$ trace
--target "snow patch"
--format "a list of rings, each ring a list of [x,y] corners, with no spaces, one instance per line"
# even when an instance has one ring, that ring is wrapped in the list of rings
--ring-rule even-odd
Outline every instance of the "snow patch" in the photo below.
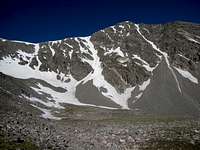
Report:
[[[49,41],[52,45],[56,44],[60,43],[59,44],[63,41],[61,40],[57,40],[53,41]]]
[[[145,90],[148,86],[150,83],[150,77],[149,79],[145,81],[140,85],[138,85],[139,89],[139,91],[140,91],[138,95],[136,95],[134,100],[131,102],[134,103],[139,99],[141,98]]]
[[[144,94],[142,92],[140,93],[136,96],[134,97],[137,99],[142,98],[140,97]]]
[[[72,50],[68,52],[70,59],[72,58],[73,50]]]
[[[188,79],[192,82],[196,84],[198,84],[198,79],[191,74],[191,73],[186,70],[181,69],[176,67],[174,67],[182,76]]]
[[[178,54],[179,56],[184,58],[185,59],[189,61],[190,59],[181,54]]]
[[[66,45],[71,48],[73,49],[73,46],[65,42],[64,45]]]
[[[115,28],[115,26],[111,26],[111,28],[112,28],[114,33],[118,32],[117,31]]]
[[[32,58],[33,56],[33,54],[24,52],[24,51],[19,50],[15,53],[17,53],[18,57],[23,59],[25,61],[30,62],[30,59],[27,58]]]
[[[49,43],[49,47],[51,51],[53,57],[55,55],[55,51],[51,46]]]
[[[119,25],[119,29],[120,28],[124,29],[124,26],[123,25]]]
[[[124,57],[124,53],[121,51],[120,47],[118,47],[115,49],[113,48],[109,50],[109,51],[104,53],[104,55],[111,54],[111,53],[115,53],[120,56],[123,57]]]
[[[133,55],[132,59],[137,59],[141,61],[142,63],[142,65],[141,65],[138,63],[135,64],[142,66],[148,71],[152,72],[155,68],[156,67],[150,67],[150,66],[147,62],[137,55],[133,54],[132,57]]]
[[[42,72],[37,69],[35,69],[35,70],[29,67],[27,63],[27,65],[19,65],[20,60],[15,58],[14,59],[9,56],[10,57],[7,57],[2,60],[0,60],[0,69],[4,74],[12,76],[16,78],[24,79],[28,79],[32,78],[39,79],[43,80],[49,83],[54,86],[59,86],[63,87],[62,81],[57,80],[56,76],[58,75],[54,72]],[[13,70],[14,67],[14,72]]]
[[[56,120],[60,120],[63,118],[53,116],[51,112],[51,110],[42,108],[32,104],[32,106],[38,109],[44,113],[41,115],[42,118]]]
[[[195,43],[200,44],[200,42],[199,42],[192,38],[188,36],[185,37],[190,41]]]
[[[35,51],[34,56],[35,56],[38,63],[38,65],[37,69],[39,69],[40,65],[42,64],[40,60],[39,59],[38,55],[40,55],[38,53],[40,48],[39,44],[36,44],[35,47]],[[33,58],[33,57],[32,56],[32,58]]]
[[[82,105],[75,96],[74,91],[75,89],[72,91],[69,90],[74,87],[70,86],[68,86],[70,87],[66,89],[69,91],[65,92],[62,92],[64,93],[55,91],[54,90],[48,87],[46,87],[41,84],[37,84],[37,85],[39,88],[30,87],[38,93],[45,93],[51,95],[52,99],[52,100],[56,101],[54,103],[54,107],[61,108],[65,108],[61,106],[60,103],[65,103],[77,105]],[[50,105],[53,103],[51,102],[49,105]]]
[[[144,91],[150,83],[150,79],[149,79],[145,81],[140,85],[139,84],[139,89],[140,91]]]
[[[63,107],[58,104],[54,104],[56,103],[50,102],[51,101],[46,102],[35,97],[27,97],[27,96],[23,94],[21,96],[24,98],[28,99],[26,100],[31,100],[29,101],[36,103],[34,102],[39,103],[47,107],[63,108],[61,109],[65,108]],[[36,88],[30,87],[35,90],[35,91],[38,91],[34,89],[36,89]]]
[[[128,36],[130,35],[130,32],[129,32],[125,35]]]
[[[81,53],[86,53],[90,55],[89,51],[87,51],[89,50],[83,47],[82,46],[79,39],[85,40],[83,39],[85,38],[75,38],[75,40],[79,45]],[[86,42],[82,43],[84,42],[81,43],[84,44]]]
[[[195,35],[187,32],[188,31],[182,30],[178,33],[180,33],[182,35],[188,40],[195,43],[200,44],[200,42],[192,38],[193,37],[197,37],[197,38],[199,37]],[[191,36],[192,36],[192,37],[191,38]]]
[[[123,66],[124,64],[125,63],[129,61],[129,58],[127,57],[120,57],[116,59],[116,60],[122,64]]]

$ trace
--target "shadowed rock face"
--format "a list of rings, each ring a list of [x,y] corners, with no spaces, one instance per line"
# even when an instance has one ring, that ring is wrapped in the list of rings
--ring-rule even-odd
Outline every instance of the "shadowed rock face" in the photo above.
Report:
[[[170,23],[162,25],[141,25],[143,30],[142,29],[143,34],[156,44],[163,51],[167,52],[170,57],[170,59],[171,63],[175,65],[179,65],[182,67],[187,68],[191,71],[195,70],[195,63],[198,63],[200,60],[200,46],[199,42],[200,38],[199,39],[200,31],[200,25],[198,24],[194,24],[183,22],[176,22],[174,23]],[[181,54],[184,56],[189,59],[187,61],[183,58],[178,58],[176,57],[181,57],[177,54]],[[144,29],[148,29],[148,33],[144,30]]]
[[[10,80],[9,75],[17,83],[15,87],[23,88],[23,93],[18,90],[15,94],[21,98],[25,98],[31,100],[31,104],[44,108],[52,109],[52,107],[60,107],[63,103],[79,105],[88,104],[118,108],[122,108],[139,109],[144,112],[156,114],[181,115],[187,115],[198,116],[200,111],[200,88],[199,84],[200,76],[200,25],[196,24],[182,22],[154,25],[141,24],[137,26],[136,24],[126,21],[96,32],[89,37],[85,37],[67,38],[62,40],[45,42],[36,44],[32,43],[23,42],[0,39],[0,70],[2,76],[6,76],[6,83]],[[13,93],[12,89],[9,84],[1,84],[1,88],[9,92]],[[24,93],[28,93],[28,98],[24,97]],[[38,101],[33,101],[34,97]]]
[[[132,105],[133,108],[136,108],[144,110],[147,112],[156,114],[175,115],[199,115],[199,108],[198,106],[199,102],[197,97],[193,98],[191,97],[187,97],[190,96],[186,93],[188,89],[192,91],[193,87],[195,90],[195,85],[193,84],[187,83],[185,83],[189,81],[180,81],[185,79],[180,76],[179,81],[181,88],[181,92],[178,90],[176,82],[172,74],[168,68],[166,62],[162,61],[159,65],[154,71],[149,85],[144,92],[141,98],[133,104]],[[187,86],[188,88],[187,90],[182,86]]]

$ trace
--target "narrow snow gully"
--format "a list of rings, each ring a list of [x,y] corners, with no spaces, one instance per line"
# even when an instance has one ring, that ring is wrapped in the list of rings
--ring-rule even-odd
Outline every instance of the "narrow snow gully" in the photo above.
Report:
[[[164,58],[166,62],[168,67],[170,70],[176,82],[177,86],[178,89],[181,94],[182,94],[181,88],[178,80],[176,75],[174,71],[170,65],[168,58],[168,54],[167,53],[160,50],[153,42],[149,40],[140,32],[140,28],[138,24],[135,24],[136,29],[138,33],[142,36],[142,38],[150,44],[151,44],[151,45],[153,48],[154,49],[161,54],[162,54],[162,55]]]
[[[39,44],[35,44],[35,48],[34,57],[35,55],[37,62],[38,60],[38,65],[37,69],[39,70],[41,64],[42,64],[40,60],[39,61],[39,56],[38,55],[40,47]],[[32,58],[33,60],[33,57]],[[32,61],[32,60],[31,59],[31,61]]]

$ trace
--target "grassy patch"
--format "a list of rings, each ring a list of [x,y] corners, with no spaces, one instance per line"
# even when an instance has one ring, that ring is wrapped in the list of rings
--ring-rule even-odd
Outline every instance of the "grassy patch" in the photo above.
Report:
[[[0,150],[14,150],[18,149],[23,150],[37,150],[39,149],[36,145],[31,142],[27,141],[24,141],[19,143],[15,141],[10,141],[4,137],[0,137]]]
[[[100,120],[106,122],[122,123],[153,123],[162,122],[166,123],[175,121],[182,120],[181,118],[170,117],[166,117],[152,116],[146,115],[148,116],[142,115],[138,115],[128,116],[124,116],[120,115],[118,116],[114,116],[110,118]]]
[[[133,123],[131,124],[138,123],[156,123],[161,122],[166,123],[176,121],[180,121],[192,119],[188,117],[172,116],[167,116],[147,115],[143,114],[137,115],[127,110],[107,110],[91,107],[84,107],[72,106],[74,107],[70,107],[66,108],[62,114],[63,118],[65,116],[69,116],[69,118],[68,119],[72,121],[90,121],[110,123]],[[81,117],[76,118],[76,114],[77,115],[81,113]],[[93,115],[92,116],[92,117],[89,116]]]
[[[158,149],[163,150],[199,150],[200,148],[200,144],[198,143],[191,143],[187,141],[174,140],[172,141],[157,140],[155,141],[150,141],[144,144],[143,145],[141,148],[143,150],[154,150]]]

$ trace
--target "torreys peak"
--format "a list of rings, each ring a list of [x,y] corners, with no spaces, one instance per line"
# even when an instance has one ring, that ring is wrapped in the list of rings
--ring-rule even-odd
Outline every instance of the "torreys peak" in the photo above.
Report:
[[[54,119],[63,119],[53,115],[55,111],[59,111],[63,109],[68,105],[90,106],[111,109],[125,109],[137,111],[142,113],[157,114],[184,115],[199,116],[200,112],[200,88],[199,84],[200,76],[200,25],[191,23],[182,22],[178,22],[163,24],[136,24],[129,21],[125,21],[96,32],[90,36],[86,37],[82,37],[66,38],[61,40],[36,43],[23,42],[0,39],[0,70],[2,78],[1,92],[10,93],[27,102],[32,106],[43,111],[43,117]]]

